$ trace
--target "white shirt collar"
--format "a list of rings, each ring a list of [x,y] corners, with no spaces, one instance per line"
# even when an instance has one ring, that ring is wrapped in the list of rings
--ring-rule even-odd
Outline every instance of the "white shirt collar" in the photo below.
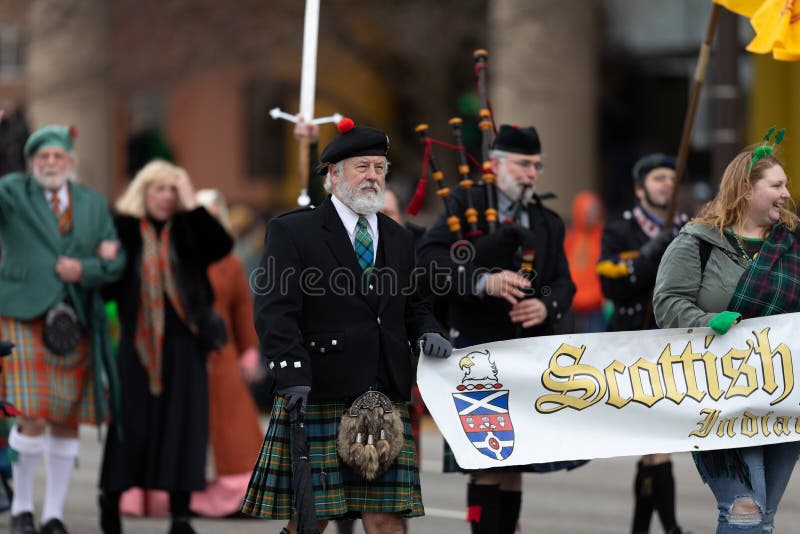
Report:
[[[359,215],[346,205],[339,199],[335,195],[331,195],[331,199],[339,217],[348,233],[352,245],[355,244],[355,233]],[[377,253],[377,246],[379,237],[378,232],[378,219],[376,213],[364,215],[367,221],[369,232],[373,239],[373,252]]]

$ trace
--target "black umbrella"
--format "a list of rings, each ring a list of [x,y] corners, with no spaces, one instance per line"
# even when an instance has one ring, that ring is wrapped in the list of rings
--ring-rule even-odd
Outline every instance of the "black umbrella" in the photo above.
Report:
[[[291,421],[290,440],[291,454],[292,482],[295,510],[297,515],[298,529],[298,534],[318,534],[312,478],[309,460],[308,441],[304,425],[304,416],[300,411],[299,405],[290,412]]]

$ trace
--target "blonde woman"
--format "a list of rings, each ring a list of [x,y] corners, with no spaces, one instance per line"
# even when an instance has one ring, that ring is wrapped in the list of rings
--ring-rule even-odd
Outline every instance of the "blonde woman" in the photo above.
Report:
[[[203,489],[205,484],[205,453],[208,436],[208,393],[206,363],[206,354],[221,345],[225,333],[220,331],[212,313],[213,295],[206,273],[207,267],[230,252],[233,243],[222,225],[202,207],[196,207],[192,185],[185,170],[164,161],[152,161],[141,169],[116,205],[118,213],[115,222],[128,261],[122,279],[110,289],[110,296],[117,301],[121,326],[121,336],[117,360],[121,382],[121,407],[122,437],[110,428],[105,448],[100,483],[101,527],[106,534],[122,532],[119,511],[119,494],[131,487],[166,490],[170,494],[171,534],[190,534],[195,532],[189,522],[189,500],[191,491]]]

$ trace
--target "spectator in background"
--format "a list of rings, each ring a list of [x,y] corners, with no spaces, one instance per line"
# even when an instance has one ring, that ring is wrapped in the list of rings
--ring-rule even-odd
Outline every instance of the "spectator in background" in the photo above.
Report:
[[[605,322],[603,316],[603,305],[604,299],[596,267],[601,255],[601,237],[605,218],[603,206],[599,196],[591,191],[582,191],[574,198],[572,206],[572,224],[565,234],[564,247],[568,262],[571,277],[577,288],[572,304],[575,320],[575,332],[605,332]]]
[[[117,301],[121,327],[121,337],[117,359],[120,371],[122,398],[121,422],[124,436],[111,425],[106,442],[100,479],[101,529],[107,534],[122,532],[118,501],[122,492],[134,486],[169,491],[171,534],[191,534],[195,532],[190,523],[190,492],[203,489],[205,485],[206,446],[208,441],[208,401],[207,354],[223,345],[225,335],[219,317],[213,313],[213,294],[207,275],[208,266],[231,252],[232,240],[221,224],[202,207],[197,207],[191,182],[185,170],[164,161],[155,160],[141,169],[116,204],[119,215],[114,220],[128,258],[121,281],[109,288],[108,294]]]
[[[192,493],[191,510],[201,516],[222,517],[238,513],[263,439],[263,431],[258,420],[258,411],[247,385],[264,378],[265,371],[261,364],[253,316],[253,304],[247,277],[238,258],[232,253],[209,266],[208,274],[215,296],[214,309],[224,319],[229,341],[220,350],[210,353],[208,367],[209,385],[210,443],[217,477],[208,483],[205,491]],[[218,190],[205,189],[197,192],[196,198],[199,205],[203,206],[229,230],[228,206]]]

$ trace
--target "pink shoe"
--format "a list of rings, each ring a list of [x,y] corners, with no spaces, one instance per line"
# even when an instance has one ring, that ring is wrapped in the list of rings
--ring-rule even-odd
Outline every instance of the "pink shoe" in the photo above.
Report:
[[[144,496],[144,492],[141,488],[135,487],[122,493],[119,505],[121,515],[137,517],[143,517],[145,513]]]
[[[206,489],[201,492],[193,492],[191,498],[190,509],[201,516],[212,517],[224,517],[239,512],[241,505],[246,493],[251,473],[243,473],[236,475],[224,475],[206,485]]]

